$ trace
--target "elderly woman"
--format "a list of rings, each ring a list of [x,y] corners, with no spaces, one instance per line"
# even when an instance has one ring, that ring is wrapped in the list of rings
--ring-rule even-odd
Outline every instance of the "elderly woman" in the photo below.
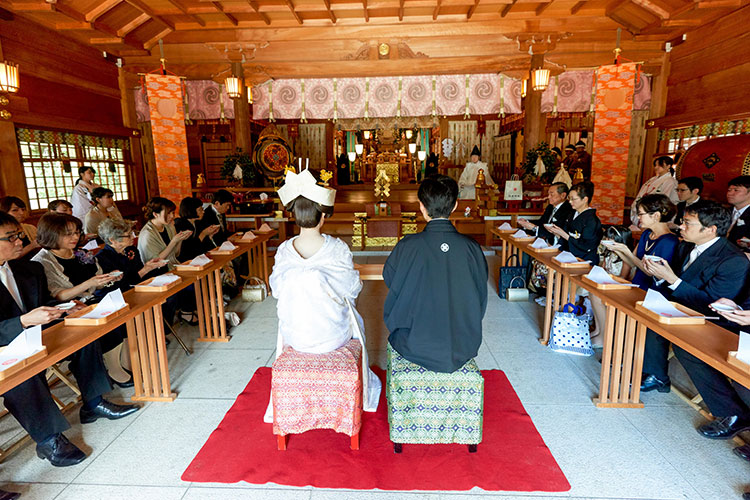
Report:
[[[168,261],[169,268],[173,269],[179,262],[178,256],[181,248],[182,242],[192,235],[192,231],[182,231],[177,234],[173,224],[176,206],[172,201],[161,197],[153,197],[147,204],[144,210],[147,221],[139,235],[138,244],[138,250],[142,260],[146,262],[155,258]]]
[[[183,262],[190,260],[199,255],[218,246],[213,242],[212,238],[220,229],[221,225],[211,225],[198,232],[196,222],[202,219],[204,211],[202,202],[199,198],[191,197],[186,197],[180,202],[179,213],[180,217],[174,220],[175,231],[192,231],[192,235],[183,242],[179,255],[179,260]]]
[[[40,218],[38,227],[37,240],[43,248],[31,260],[41,263],[44,268],[50,294],[59,301],[79,300],[83,301],[96,300],[95,295],[97,291],[105,288],[120,278],[103,273],[101,268],[91,254],[77,249],[80,240],[82,224],[80,220],[71,215],[47,213]],[[113,382],[123,387],[133,386],[130,376],[124,372],[120,363],[120,351],[125,332],[125,328],[118,328],[101,338],[102,351],[109,375]]]
[[[83,166],[78,168],[79,177],[76,181],[72,192],[70,202],[72,205],[73,215],[83,222],[88,212],[93,208],[91,194],[95,188],[99,186],[93,182],[95,175],[95,168],[88,166]]]
[[[39,249],[39,245],[36,240],[37,228],[32,225],[24,223],[28,216],[28,211],[25,202],[19,198],[14,196],[7,196],[0,199],[0,210],[4,211],[11,215],[18,221],[22,231],[21,240],[23,244],[22,252],[19,258],[30,258]]]
[[[85,216],[84,226],[87,234],[94,234],[98,235],[98,228],[101,222],[110,218],[122,220],[123,218],[118,209],[115,207],[113,197],[114,194],[112,190],[102,187],[96,187],[92,193],[92,199],[94,206]]]

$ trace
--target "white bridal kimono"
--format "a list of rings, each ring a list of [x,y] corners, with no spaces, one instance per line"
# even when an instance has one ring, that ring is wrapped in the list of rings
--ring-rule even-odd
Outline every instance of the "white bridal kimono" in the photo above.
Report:
[[[459,191],[458,199],[475,199],[475,188],[476,180],[478,175],[479,169],[483,169],[485,178],[485,182],[488,186],[495,184],[491,177],[487,163],[481,161],[477,162],[467,162],[458,181]]]
[[[667,196],[673,204],[677,204],[679,200],[677,193],[677,188],[678,182],[668,171],[660,176],[653,176],[643,184],[631,206],[631,220],[634,225],[638,225],[639,217],[638,219],[637,202],[644,196],[650,194],[662,194]]]
[[[294,238],[283,242],[278,248],[272,273],[269,280],[273,296],[277,299],[278,331],[276,357],[283,353],[283,346],[290,346],[299,352],[324,353],[333,351],[343,346],[353,338],[357,338],[362,344],[362,361],[363,385],[363,410],[376,412],[381,389],[381,382],[369,368],[363,320],[354,307],[354,301],[363,287],[358,272],[354,270],[351,252],[346,244],[339,239],[324,234],[325,242],[318,252],[307,259],[300,256],[293,246]],[[270,401],[263,421],[273,422],[273,407]]]

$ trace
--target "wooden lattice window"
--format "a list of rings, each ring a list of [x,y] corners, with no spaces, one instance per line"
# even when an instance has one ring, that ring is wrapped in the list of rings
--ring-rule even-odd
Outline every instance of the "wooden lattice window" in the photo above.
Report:
[[[129,191],[127,171],[129,155],[129,140],[122,138],[87,136],[71,133],[25,129],[17,129],[17,135],[19,148],[31,210],[46,209],[50,201],[57,199],[70,199],[74,184],[78,177],[78,168],[82,166],[92,166],[96,172],[95,182],[114,191],[114,200],[125,200],[129,198]]]

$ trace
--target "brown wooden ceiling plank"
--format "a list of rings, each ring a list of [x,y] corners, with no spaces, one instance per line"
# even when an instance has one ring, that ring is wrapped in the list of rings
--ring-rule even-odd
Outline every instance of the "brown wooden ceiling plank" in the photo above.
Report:
[[[336,24],[337,20],[331,8],[331,5],[330,0],[324,0],[324,4],[326,8],[332,23]]]
[[[364,11],[364,16],[365,22],[369,22],[369,14],[368,9],[367,0],[362,0],[362,3]]]
[[[167,0],[179,10],[190,17],[200,25],[204,27],[207,25],[204,20],[198,16],[194,14],[189,12],[188,9],[177,0]]]
[[[634,34],[636,34],[640,32],[642,28],[635,25],[626,19],[620,16],[617,13],[613,12],[607,16],[616,22],[621,25],[629,31]]]
[[[52,10],[60,13],[76,21],[86,21],[84,14],[76,10],[67,4],[56,3],[52,5]]]
[[[266,25],[270,25],[270,20],[267,15],[261,12],[257,1],[255,0],[247,0],[250,6]]]
[[[669,11],[657,5],[649,0],[632,0],[633,3],[649,11],[662,19],[666,19],[671,17]]]
[[[151,50],[158,42],[159,40],[163,38],[167,35],[173,30],[167,27],[143,43],[143,48],[147,50]]]
[[[631,1],[629,0],[612,0],[607,6],[605,10],[605,15],[609,17],[612,14]]]
[[[92,9],[85,13],[85,20],[89,22],[94,21],[107,12],[122,2],[122,0],[102,0],[94,7]]]
[[[171,30],[175,30],[174,23],[157,14],[146,4],[141,0],[125,0],[125,2],[134,7],[149,15],[153,19],[158,21],[170,28]]]
[[[666,19],[661,21],[661,26],[664,27],[674,28],[687,27],[701,26],[704,22],[700,19]]]
[[[540,16],[545,10],[551,6],[554,0],[545,3],[543,3],[538,7],[536,8],[535,13],[536,16]]]
[[[700,9],[723,8],[738,8],[742,6],[742,0],[711,0],[709,1],[701,1],[697,2],[697,8]]]
[[[238,20],[231,14],[225,11],[224,7],[223,6],[220,2],[216,1],[212,1],[211,3],[213,4],[217,11],[218,11],[224,15],[234,26],[238,26]]]
[[[285,0],[285,2],[289,9],[299,25],[303,25],[303,21],[299,14],[295,9],[295,7],[291,0]]]
[[[585,4],[587,3],[586,0],[582,0],[578,2],[571,8],[570,13],[570,15],[576,15]]]
[[[505,18],[506,16],[510,11],[513,6],[518,1],[516,0],[512,0],[512,2],[507,4],[499,11],[501,18]]]
[[[150,20],[150,15],[142,13],[136,17],[136,18],[117,29],[117,36],[121,37],[125,37],[129,33],[137,28],[149,20]]]
[[[467,20],[470,20],[476,9],[479,5],[480,0],[475,0],[475,3],[471,6],[470,7],[467,13]]]

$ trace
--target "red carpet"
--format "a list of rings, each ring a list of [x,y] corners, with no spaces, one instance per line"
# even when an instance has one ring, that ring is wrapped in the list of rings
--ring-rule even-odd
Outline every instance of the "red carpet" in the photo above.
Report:
[[[483,371],[485,385],[484,434],[477,453],[469,454],[466,445],[404,445],[402,454],[396,455],[389,439],[384,389],[377,413],[364,413],[359,452],[349,450],[349,436],[326,430],[319,430],[289,437],[287,451],[277,451],[271,424],[262,423],[270,389],[271,370],[267,367],[258,369],[250,382],[181,477],[183,481],[231,483],[242,481],[255,484],[275,483],[284,485],[329,488],[397,490],[468,490],[475,486],[490,491],[568,491],[570,486],[524,409],[504,373],[498,370]],[[383,380],[383,370],[374,369]]]

